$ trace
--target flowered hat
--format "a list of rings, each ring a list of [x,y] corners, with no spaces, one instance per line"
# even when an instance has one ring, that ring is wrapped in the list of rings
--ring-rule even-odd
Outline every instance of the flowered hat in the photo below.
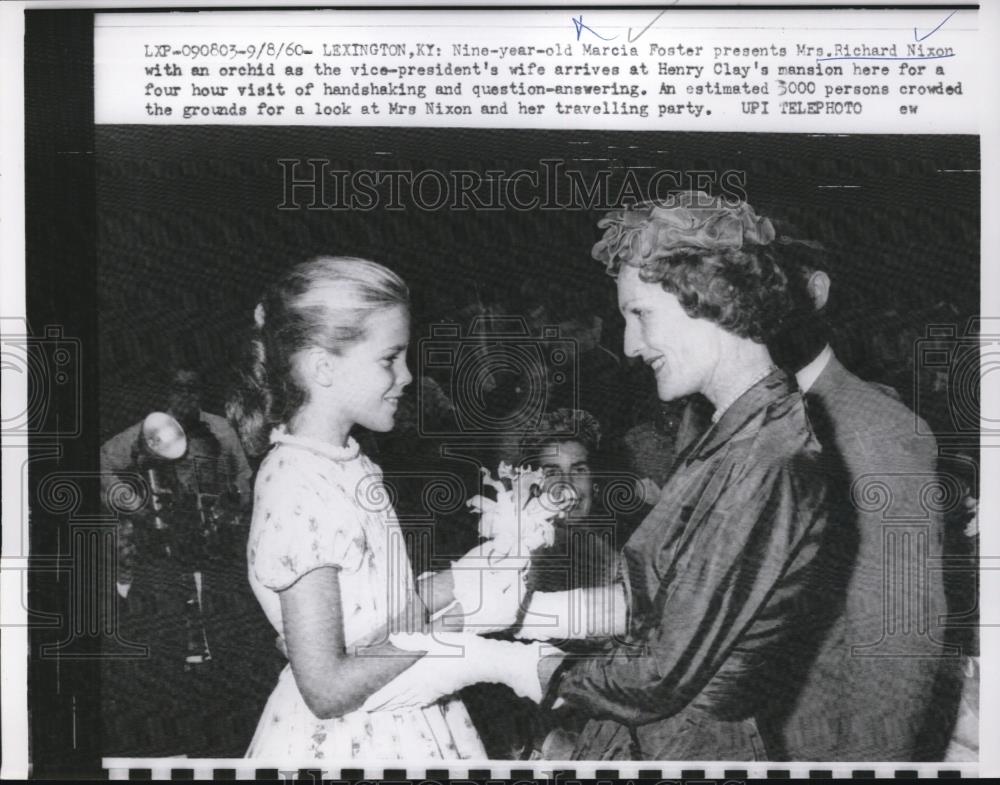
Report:
[[[623,261],[640,266],[679,251],[714,252],[769,245],[775,239],[775,230],[770,220],[757,215],[749,204],[741,201],[734,204],[721,197],[714,197],[702,191],[673,192],[665,200],[644,202],[625,209],[611,211],[598,222],[598,227],[605,230],[603,237],[592,248],[592,257],[604,263],[613,273]]]

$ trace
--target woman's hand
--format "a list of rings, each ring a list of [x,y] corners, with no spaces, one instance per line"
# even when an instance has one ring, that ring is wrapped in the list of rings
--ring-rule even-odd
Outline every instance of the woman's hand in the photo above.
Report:
[[[623,635],[627,627],[627,604],[622,584],[615,583],[606,585],[561,592],[534,592],[521,624],[514,633],[515,638],[526,640],[553,641],[588,638],[604,638]]]
[[[451,567],[454,597],[459,607],[445,613],[445,627],[456,631],[463,629],[480,634],[505,630],[516,622],[525,591],[524,579],[529,562],[528,558],[510,553],[504,548],[498,548],[495,541],[489,539],[471,550]]]

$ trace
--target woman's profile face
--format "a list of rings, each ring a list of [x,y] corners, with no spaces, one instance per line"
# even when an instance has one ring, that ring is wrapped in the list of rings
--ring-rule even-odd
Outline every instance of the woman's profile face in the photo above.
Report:
[[[638,268],[627,264],[622,266],[617,279],[619,307],[625,319],[624,353],[630,357],[639,357],[652,368],[657,383],[658,397],[665,402],[704,390],[718,365],[721,328],[706,319],[694,319],[686,313],[675,296],[663,289],[660,283],[648,283],[640,279]]]

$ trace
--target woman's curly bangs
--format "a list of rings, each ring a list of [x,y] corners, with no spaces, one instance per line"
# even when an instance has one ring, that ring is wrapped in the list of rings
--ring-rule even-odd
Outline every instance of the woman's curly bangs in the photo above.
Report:
[[[781,329],[784,315],[792,308],[787,276],[768,248],[756,247],[751,250],[729,249],[709,255],[694,250],[678,251],[665,256],[646,260],[639,268],[640,279],[648,283],[660,283],[665,290],[675,295],[687,314],[693,318],[708,319],[731,333],[763,344]]]

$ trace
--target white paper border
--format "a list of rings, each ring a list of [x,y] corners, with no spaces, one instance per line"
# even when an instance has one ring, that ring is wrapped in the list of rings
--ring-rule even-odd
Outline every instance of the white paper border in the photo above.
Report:
[[[28,8],[118,10],[124,7],[256,7],[295,6],[288,0],[173,0],[169,3],[131,0],[118,3],[21,1],[0,4],[0,64],[2,68],[0,162],[0,317],[24,317],[24,220],[23,11]],[[26,613],[18,597],[21,562],[9,554],[19,543],[28,521],[16,517],[24,515],[18,451],[9,449],[10,440],[3,438],[3,567],[0,576],[0,686],[2,690],[2,779],[23,779],[30,773],[27,745],[28,714],[26,680],[28,659]],[[984,76],[980,125],[982,172],[982,241],[981,314],[1000,314],[1000,173],[1000,112],[995,89],[995,75],[1000,73],[1000,4],[988,2],[979,7],[981,70]],[[998,487],[989,480],[1000,476],[1000,454],[983,443],[980,458],[982,484],[980,542],[982,557],[980,605],[986,617],[1000,609],[1000,540]],[[1000,623],[981,627],[980,760],[977,769],[981,776],[1000,776],[1000,672]],[[952,764],[820,764],[714,764],[689,762],[661,770],[704,769],[706,776],[738,768],[753,776],[779,768],[808,775],[810,769],[824,769],[847,776],[855,769],[882,771],[914,769],[933,777],[939,770],[967,770],[964,766]],[[2,410],[22,410],[27,399],[26,378],[5,372],[2,385]],[[221,767],[244,772],[264,768],[259,762],[223,760],[174,762],[175,766],[202,772]],[[463,760],[462,769],[532,769],[539,772],[563,767],[550,761],[543,764],[485,762],[481,767]],[[154,761],[106,759],[107,768],[117,771],[127,762],[130,768],[151,768]],[[426,768],[445,768],[441,761],[414,768],[414,762],[396,762],[383,768],[405,768],[417,775]],[[580,775],[604,766],[570,761],[565,766]],[[648,766],[632,762],[614,767],[625,777]],[[395,2],[344,2],[337,7],[395,6]],[[562,2],[552,4],[576,10],[598,4]],[[941,5],[930,0],[911,0],[907,5]],[[843,1],[821,5],[862,6],[860,2]],[[779,0],[771,5],[802,5]],[[658,2],[629,4],[662,7]],[[699,5],[729,4],[703,0]],[[510,5],[497,1],[483,6]],[[463,773],[456,765],[453,777]],[[358,762],[351,769],[364,768]]]

